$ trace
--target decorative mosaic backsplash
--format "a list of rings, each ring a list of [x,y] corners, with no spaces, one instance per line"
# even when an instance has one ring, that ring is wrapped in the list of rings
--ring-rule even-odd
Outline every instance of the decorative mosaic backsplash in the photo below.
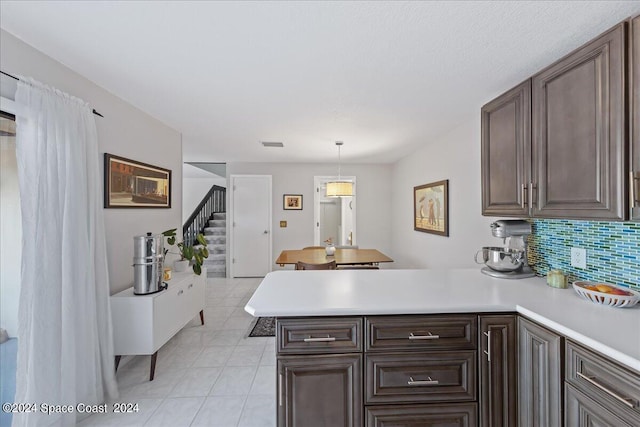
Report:
[[[532,222],[533,233],[529,238],[529,262],[538,276],[545,276],[550,269],[559,269],[570,276],[570,281],[579,280],[601,281],[630,287],[640,291],[640,223],[595,221],[535,219]],[[572,268],[570,253],[571,246],[587,249],[587,269]]]

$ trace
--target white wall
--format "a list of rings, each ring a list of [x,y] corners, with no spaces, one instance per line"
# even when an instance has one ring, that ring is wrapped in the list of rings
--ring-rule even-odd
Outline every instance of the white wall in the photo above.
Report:
[[[282,250],[300,248],[313,245],[314,235],[314,215],[313,211],[314,189],[314,176],[335,175],[336,164],[253,163],[228,163],[227,174],[257,174],[272,175],[273,195],[273,234],[273,254],[276,258]],[[375,248],[394,258],[391,248],[391,211],[390,207],[391,177],[391,165],[374,165],[342,164],[342,176],[356,176],[356,194],[357,200],[356,215],[357,245],[362,248]],[[303,210],[283,210],[283,194],[303,194]],[[280,228],[279,223],[282,219],[288,222],[287,228]],[[277,270],[282,268],[274,264],[272,269]]]
[[[158,232],[177,227],[181,230],[182,192],[182,150],[180,134],[162,123],[28,45],[3,30],[0,35],[0,61],[3,71],[11,74],[29,76],[88,102],[105,117],[96,117],[100,152],[107,152],[172,170],[172,209],[104,209],[110,282],[112,293],[127,288],[133,282],[133,270],[131,266],[133,254],[133,236],[142,234],[148,231]]]
[[[481,213],[480,150],[480,106],[477,106],[478,114],[438,140],[426,141],[424,147],[394,164],[392,170],[392,252],[396,261],[396,268],[439,268],[472,267],[476,266],[473,260],[475,252],[483,246],[495,245],[502,242],[491,236],[489,225],[495,218],[483,217]],[[449,179],[449,238],[413,230],[413,187],[445,179]]]
[[[182,225],[187,220],[204,197],[214,184],[226,189],[226,178],[214,174],[203,170],[188,164],[183,164],[183,188],[182,211]]]

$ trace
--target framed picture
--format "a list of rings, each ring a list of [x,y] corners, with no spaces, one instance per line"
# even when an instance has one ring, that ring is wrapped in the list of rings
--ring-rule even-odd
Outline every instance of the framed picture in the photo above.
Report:
[[[303,210],[303,196],[299,195],[285,194],[283,197],[283,210]]]
[[[414,230],[429,233],[445,236],[449,236],[448,211],[448,180],[445,180],[414,187]]]
[[[171,170],[166,169],[106,153],[104,157],[104,208],[171,208]]]

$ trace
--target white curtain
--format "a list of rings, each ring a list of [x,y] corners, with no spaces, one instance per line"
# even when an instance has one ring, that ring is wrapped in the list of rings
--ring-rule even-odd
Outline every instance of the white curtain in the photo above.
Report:
[[[19,304],[17,369],[15,402],[26,402],[68,405],[102,403],[107,398],[117,398],[117,386],[115,381],[105,234],[101,198],[102,193],[96,123],[92,109],[83,101],[24,77],[19,83],[16,95],[18,110],[16,115],[17,133],[16,148],[21,199],[23,235],[22,242],[21,291]],[[47,415],[40,412],[13,415],[13,426],[73,426],[78,414],[74,413]]]

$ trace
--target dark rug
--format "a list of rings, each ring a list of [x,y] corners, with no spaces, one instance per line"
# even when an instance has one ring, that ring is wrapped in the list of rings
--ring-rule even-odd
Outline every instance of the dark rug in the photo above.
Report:
[[[275,317],[259,317],[251,331],[248,336],[251,337],[268,337],[275,336]]]

